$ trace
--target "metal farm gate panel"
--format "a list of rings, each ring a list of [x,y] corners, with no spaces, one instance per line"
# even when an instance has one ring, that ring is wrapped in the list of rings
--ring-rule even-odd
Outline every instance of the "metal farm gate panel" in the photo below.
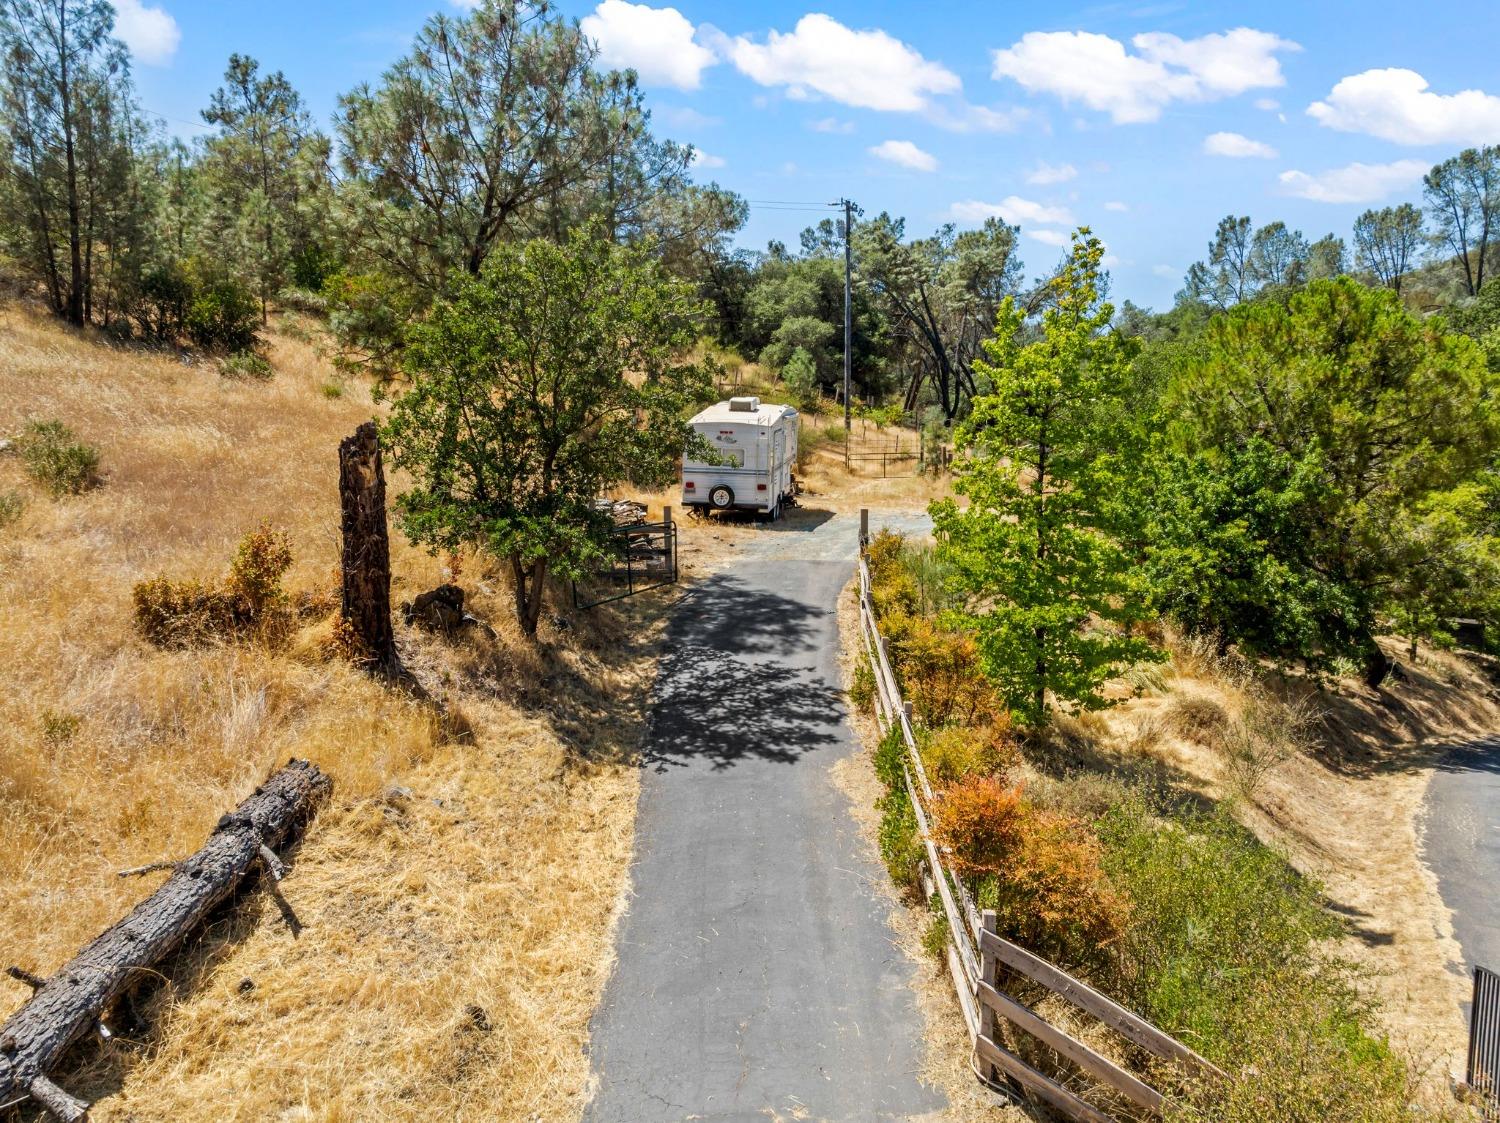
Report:
[[[1467,1083],[1483,1102],[1485,1119],[1500,1120],[1500,975],[1483,967],[1475,967],[1470,1027],[1470,1044],[1467,1063]]]
[[[677,582],[678,576],[677,553],[677,528],[668,511],[660,523],[640,523],[617,527],[614,532],[617,553],[614,562],[588,581],[573,584],[573,600],[576,608],[587,609]]]

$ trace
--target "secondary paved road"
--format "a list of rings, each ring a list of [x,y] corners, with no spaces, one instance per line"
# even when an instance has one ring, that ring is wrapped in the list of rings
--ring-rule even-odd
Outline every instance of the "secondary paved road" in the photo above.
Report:
[[[857,520],[804,512],[748,542],[739,562],[699,585],[676,610],[654,703],[638,818],[632,901],[618,933],[619,962],[593,1023],[591,1049],[598,1088],[587,1117],[595,1123],[800,1120],[874,1121],[920,1118],[943,1109],[942,1098],[917,1080],[922,1026],[909,989],[914,966],[893,942],[882,868],[858,834],[829,768],[855,749],[839,688],[836,599],[851,572]]]
[[[1453,749],[1432,775],[1427,792],[1423,823],[1423,858],[1437,876],[1443,902],[1453,913],[1454,930],[1469,969],[1478,964],[1500,972],[1500,821],[1500,738],[1471,742]]]

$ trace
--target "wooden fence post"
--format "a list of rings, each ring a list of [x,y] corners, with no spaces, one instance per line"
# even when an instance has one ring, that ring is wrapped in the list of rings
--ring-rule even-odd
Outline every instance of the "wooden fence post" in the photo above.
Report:
[[[869,512],[868,508],[860,508],[860,535],[859,539],[861,556],[863,555],[868,544],[869,540]]]
[[[342,526],[342,586],[341,617],[352,631],[367,667],[393,674],[399,666],[391,615],[389,550],[383,466],[375,422],[366,422],[339,444]]]
[[[985,941],[980,939],[980,974],[983,982],[998,989],[999,983],[999,965],[997,959],[987,947]],[[980,1034],[998,1043],[997,1015],[988,1003],[980,1002]],[[998,915],[996,910],[986,909],[981,911],[981,925],[984,931],[998,935]],[[999,1080],[999,1074],[994,1065],[990,1063],[987,1075],[991,1081]]]

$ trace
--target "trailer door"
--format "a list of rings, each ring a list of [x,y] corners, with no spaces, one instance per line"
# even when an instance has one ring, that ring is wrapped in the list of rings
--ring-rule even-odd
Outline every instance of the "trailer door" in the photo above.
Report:
[[[771,507],[777,505],[788,489],[785,479],[786,459],[786,431],[783,425],[778,424],[773,435],[771,482]]]

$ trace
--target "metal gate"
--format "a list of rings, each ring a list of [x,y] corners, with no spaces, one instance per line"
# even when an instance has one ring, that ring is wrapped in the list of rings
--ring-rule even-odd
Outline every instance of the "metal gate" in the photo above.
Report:
[[[610,566],[583,583],[573,583],[573,600],[576,608],[587,609],[676,582],[678,578],[677,553],[677,528],[668,511],[664,513],[663,521],[658,523],[639,523],[617,527],[614,532],[616,548],[614,561]]]
[[[1474,984],[1470,1020],[1470,1040],[1466,1077],[1468,1086],[1482,1101],[1485,1119],[1500,1120],[1500,975],[1484,967],[1475,967]]]

